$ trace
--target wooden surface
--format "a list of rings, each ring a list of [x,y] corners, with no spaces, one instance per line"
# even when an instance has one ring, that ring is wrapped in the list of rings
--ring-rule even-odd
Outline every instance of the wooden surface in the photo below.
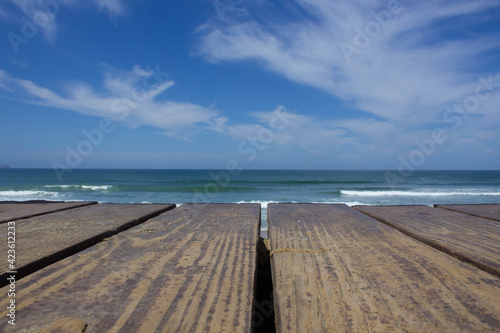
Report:
[[[249,332],[251,328],[258,236],[260,225],[260,204],[224,204],[194,205],[186,204],[105,240],[96,245],[47,267],[22,279],[17,282],[17,330],[31,329],[36,333],[51,326],[58,327],[76,322],[79,326],[86,325],[85,333],[92,332]],[[0,298],[0,318],[6,317],[7,299]],[[0,332],[11,329],[5,320],[0,320]],[[0,290],[0,294],[7,295],[6,287]]]
[[[0,223],[4,223],[10,221],[41,215],[52,212],[60,211],[64,210],[93,204],[97,204],[97,202],[54,202],[42,201],[20,202],[0,202]]]
[[[497,221],[500,221],[500,204],[486,204],[484,205],[435,205],[435,207],[464,213],[473,216],[481,217]]]
[[[360,206],[355,208],[425,243],[460,259],[471,263],[488,272],[500,277],[500,223],[490,220],[452,211],[424,206]]]
[[[341,205],[295,204],[269,204],[268,209],[269,236],[271,243],[271,262],[273,273],[275,312],[278,332],[478,332],[500,330],[500,279],[475,267],[450,256],[410,237],[349,207]]]
[[[16,221],[16,269],[20,276],[28,274],[35,270],[68,256],[95,244],[105,238],[127,228],[134,226],[175,206],[171,204],[96,204],[33,217]],[[3,259],[0,263],[0,286],[6,285],[6,272],[10,270],[8,261]],[[0,240],[1,247],[7,254],[7,238],[3,236]],[[0,224],[0,234],[7,235],[8,224]]]

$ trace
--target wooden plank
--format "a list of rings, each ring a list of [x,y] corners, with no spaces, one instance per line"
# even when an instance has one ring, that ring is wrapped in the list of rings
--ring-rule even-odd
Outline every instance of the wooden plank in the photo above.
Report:
[[[41,215],[53,212],[62,211],[68,209],[90,205],[98,203],[96,202],[60,202],[38,201],[23,201],[25,202],[0,201],[0,223],[4,223],[9,221],[13,221]]]
[[[495,204],[473,205],[460,205],[455,204],[451,205],[434,205],[434,207],[460,212],[473,216],[486,218],[491,220],[500,221],[500,204]]]
[[[249,332],[251,328],[258,236],[260,225],[260,204],[218,204],[202,205],[185,204],[133,228],[118,234],[94,246],[28,276],[17,282],[16,330],[41,331],[59,321],[82,320],[86,326],[85,333],[94,332]],[[3,296],[0,300],[0,316],[6,317],[7,300]],[[6,320],[1,320],[0,331],[9,330]],[[0,289],[0,294],[6,295],[7,287]]]
[[[358,206],[356,209],[387,224],[408,235],[459,259],[473,264],[490,273],[500,277],[500,224],[494,221],[447,210],[438,209],[427,206]]]
[[[97,204],[38,216],[27,219],[19,220],[15,222],[16,269],[19,277],[23,276],[93,245],[105,238],[138,224],[176,206],[171,204]],[[3,259],[0,263],[0,286],[7,285],[6,272],[11,270],[7,261]],[[8,223],[0,224],[0,234],[7,235],[8,231]],[[7,237],[2,237],[0,241],[1,247],[7,254]]]
[[[273,274],[276,321],[278,332],[471,332],[500,329],[500,279],[426,245],[345,205],[303,204],[269,204],[268,209],[269,236],[271,243],[271,262]]]

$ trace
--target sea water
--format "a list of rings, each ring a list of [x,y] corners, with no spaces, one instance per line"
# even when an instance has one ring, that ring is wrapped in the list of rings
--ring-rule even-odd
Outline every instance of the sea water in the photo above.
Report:
[[[266,209],[269,202],[343,203],[349,205],[398,205],[471,204],[500,203],[500,171],[408,171],[404,172],[392,171],[300,170],[112,170],[89,170],[77,169],[65,173],[63,179],[58,178],[56,173],[50,169],[0,169],[0,201],[50,200],[59,201],[93,201],[119,203],[174,203],[178,205],[191,202],[236,203],[260,203],[262,207],[262,228],[267,229]]]

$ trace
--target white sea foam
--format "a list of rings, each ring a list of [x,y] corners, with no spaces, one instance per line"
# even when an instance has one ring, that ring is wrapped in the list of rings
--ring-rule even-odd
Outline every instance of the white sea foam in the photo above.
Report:
[[[89,190],[99,191],[100,190],[108,190],[112,188],[114,186],[110,185],[46,185],[43,187],[50,188],[72,189],[71,188],[77,189],[80,188],[80,189]]]
[[[349,206],[364,205],[371,205],[357,201],[315,201],[310,203],[323,204],[344,204]],[[263,209],[267,209],[268,204],[277,203],[281,203],[278,201],[262,201],[253,200],[249,201],[243,201],[235,202],[239,204],[244,203],[257,203],[261,204],[261,208]],[[281,202],[284,203],[297,203],[297,201],[287,201],[285,202]]]
[[[20,201],[29,200],[54,199],[59,197],[59,193],[55,192],[39,191],[29,190],[19,191],[9,190],[7,191],[0,191],[0,200],[7,200]]]
[[[99,190],[108,190],[112,188],[112,185],[104,185],[98,186],[86,185],[82,185],[81,187],[82,189]]]
[[[50,188],[60,188],[64,189],[71,188],[78,188],[81,186],[79,185],[46,185],[43,187]]]
[[[406,197],[433,197],[456,196],[500,196],[500,192],[483,192],[457,191],[441,192],[435,191],[431,192],[417,191],[362,191],[346,190],[342,190],[341,194],[345,196],[379,197],[401,196]]]
[[[260,204],[262,209],[267,209],[267,205],[271,203],[278,203],[275,201],[262,201],[254,200],[250,200],[248,201],[242,201],[236,202],[237,204],[248,203],[256,203]]]
[[[357,201],[324,201],[322,202],[313,202],[311,203],[322,204],[344,204],[348,206],[368,205],[371,205],[369,204],[364,203]],[[374,204],[370,204],[372,205]]]

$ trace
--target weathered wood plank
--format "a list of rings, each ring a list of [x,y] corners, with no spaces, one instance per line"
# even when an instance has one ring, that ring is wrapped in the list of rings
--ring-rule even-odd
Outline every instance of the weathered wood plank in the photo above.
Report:
[[[277,332],[472,332],[500,329],[500,279],[441,252],[410,237],[349,207],[342,205],[299,204],[269,204],[268,209],[269,236],[271,243],[271,262],[273,275]]]
[[[500,221],[500,204],[471,205],[460,205],[454,204],[452,205],[434,205],[434,207],[460,212],[473,216],[486,218],[491,220]]]
[[[45,268],[18,281],[16,330],[31,329],[36,333],[64,318],[76,318],[87,324],[85,332],[249,332],[251,328],[258,236],[260,224],[260,204],[219,204],[201,205],[185,204],[133,228],[118,234],[88,249]],[[0,298],[0,316],[5,317],[7,300]],[[3,319],[0,323],[0,331],[10,329]],[[0,290],[0,295],[7,292],[6,287]]]
[[[140,223],[176,206],[171,204],[98,204],[71,209],[15,221],[16,243],[16,269],[20,277],[25,275],[95,244],[103,239]],[[0,286],[6,285],[6,272],[10,270],[8,261],[3,259],[0,263]],[[7,237],[2,237],[0,241],[1,247],[7,254]],[[4,223],[0,225],[0,234],[7,235],[8,225]]]
[[[18,220],[54,212],[95,204],[98,202],[59,202],[37,201],[14,202],[10,201],[0,201],[0,223],[5,223],[5,222]]]
[[[360,206],[356,209],[385,223],[425,243],[464,261],[469,262],[490,273],[500,277],[500,224],[494,221],[447,210],[438,209],[427,206]]]

